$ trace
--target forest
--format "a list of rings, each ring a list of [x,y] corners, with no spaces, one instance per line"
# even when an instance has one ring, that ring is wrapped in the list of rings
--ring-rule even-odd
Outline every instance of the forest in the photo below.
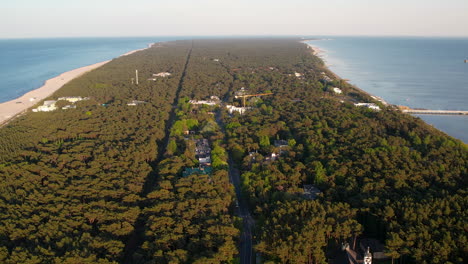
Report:
[[[232,159],[241,172],[241,188],[255,221],[255,250],[261,263],[338,263],[336,250],[347,242],[354,248],[364,239],[372,238],[383,244],[386,258],[372,263],[464,263],[468,262],[467,215],[468,200],[467,189],[468,147],[462,142],[446,135],[417,118],[374,100],[367,94],[334,76],[306,45],[297,39],[217,39],[167,42],[113,61],[68,83],[48,99],[66,96],[83,96],[91,99],[76,103],[76,109],[39,113],[27,112],[0,129],[0,263],[239,263],[239,241],[242,230],[241,220],[236,213],[236,195],[229,176],[228,159]],[[196,158],[196,141],[206,138],[211,152],[209,170]],[[242,87],[247,94],[272,94],[245,98],[248,109],[243,114],[227,111],[225,105],[242,106],[242,99],[235,97]],[[189,100],[207,100],[212,96],[219,97],[221,102],[214,106],[192,104]],[[380,106],[380,111],[354,106],[355,102],[372,102]],[[304,195],[304,186],[314,186],[319,192],[315,199]],[[172,76],[153,79],[153,73],[170,72]],[[141,80],[138,86],[131,81],[137,68]],[[344,91],[339,95],[333,92],[333,86]],[[134,100],[138,100],[138,105],[127,105]]]

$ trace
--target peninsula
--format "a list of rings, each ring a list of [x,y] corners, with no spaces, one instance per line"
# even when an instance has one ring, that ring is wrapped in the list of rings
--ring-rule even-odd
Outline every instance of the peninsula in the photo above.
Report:
[[[466,227],[468,150],[465,144],[402,112],[340,79],[299,39],[209,39],[166,42],[102,64],[67,83],[59,89],[51,89],[34,103],[60,99],[52,112],[29,111],[0,128],[0,262],[5,263],[341,263],[356,263],[370,260],[374,263],[463,263],[466,257]],[[65,107],[71,99],[73,107]],[[137,70],[139,81],[133,79]]]

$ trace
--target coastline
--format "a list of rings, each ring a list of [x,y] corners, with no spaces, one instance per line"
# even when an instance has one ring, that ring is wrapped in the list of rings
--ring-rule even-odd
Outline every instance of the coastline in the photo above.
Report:
[[[0,126],[6,125],[6,124],[27,111],[34,106],[61,88],[70,81],[104,65],[112,60],[107,60],[100,62],[94,64],[70,70],[50,79],[46,80],[42,86],[27,93],[15,99],[6,102],[0,103]],[[137,52],[153,47],[155,43],[152,43],[146,48],[134,50],[128,52],[117,57],[117,58],[130,55]]]
[[[355,85],[350,83],[348,79],[341,78],[340,76],[330,69],[330,64],[328,64],[324,57],[327,51],[317,47],[305,41],[300,41],[304,44],[311,50],[310,53],[322,60],[325,69],[328,74],[335,79],[344,81],[353,89],[369,97],[373,101],[377,101],[382,103],[387,106],[405,113],[404,109],[405,110],[424,110],[438,112],[436,111],[454,112],[454,110],[429,110],[425,108],[413,108],[406,106],[389,103],[382,98],[383,97],[376,96],[360,88]],[[465,144],[468,144],[468,138],[462,133],[464,132],[460,133],[460,127],[454,128],[453,125],[446,121],[447,114],[444,114],[444,122],[439,121],[437,120],[441,120],[440,115],[432,115],[430,114],[426,115],[406,113],[409,115],[422,119],[427,125],[432,127],[460,141]],[[465,117],[468,115],[459,113],[457,114],[450,115],[451,118]],[[465,112],[464,110],[459,112]],[[432,122],[429,120],[433,120]]]
[[[333,71],[330,68],[326,61],[323,57],[325,57],[323,55],[326,51],[319,48],[310,44],[305,41],[300,41],[304,44],[309,47],[312,51],[311,54],[321,59],[324,64],[325,67],[329,74],[333,76],[334,79],[345,81],[346,83],[354,89],[367,96],[386,105],[391,105],[387,102],[382,98],[374,95],[350,83],[349,80],[341,77]],[[313,41],[317,41],[319,40],[315,40]],[[306,40],[309,41],[311,40]]]

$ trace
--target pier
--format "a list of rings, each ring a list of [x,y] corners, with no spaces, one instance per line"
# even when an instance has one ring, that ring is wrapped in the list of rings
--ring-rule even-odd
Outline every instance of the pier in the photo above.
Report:
[[[438,115],[468,115],[468,111],[448,110],[429,110],[423,109],[425,110],[411,109],[406,109],[402,110],[403,113],[416,114]]]

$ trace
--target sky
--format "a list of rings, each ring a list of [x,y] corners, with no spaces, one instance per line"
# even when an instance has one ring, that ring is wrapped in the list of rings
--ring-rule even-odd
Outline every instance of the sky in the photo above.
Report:
[[[101,0],[0,0],[0,38],[91,37],[128,36],[205,36],[290,35],[310,36],[327,35],[392,36],[459,36],[468,37],[468,0],[281,0]]]

